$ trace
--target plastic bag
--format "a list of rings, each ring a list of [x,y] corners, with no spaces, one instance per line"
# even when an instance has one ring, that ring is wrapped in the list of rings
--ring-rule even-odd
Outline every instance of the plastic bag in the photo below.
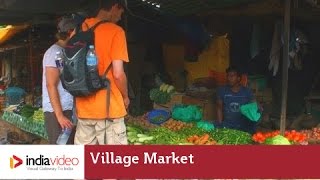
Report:
[[[201,121],[197,122],[197,127],[202,129],[206,131],[209,131],[214,130],[215,127],[214,127],[213,123],[211,123],[207,121]]]
[[[199,106],[191,105],[177,105],[173,108],[172,113],[172,118],[176,120],[179,120],[185,122],[196,122],[202,120],[203,114],[201,108],[197,107]]]
[[[258,112],[258,107],[257,103],[248,103],[250,104],[242,105],[240,108],[240,112],[250,120],[253,121],[258,122],[261,117],[261,115],[259,111]]]

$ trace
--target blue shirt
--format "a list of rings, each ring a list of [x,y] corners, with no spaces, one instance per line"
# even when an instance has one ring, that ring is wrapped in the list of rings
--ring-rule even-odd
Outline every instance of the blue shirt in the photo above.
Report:
[[[241,114],[240,110],[240,106],[247,104],[253,101],[253,94],[250,89],[243,87],[242,86],[238,92],[234,92],[232,91],[230,86],[223,86],[217,90],[217,99],[223,102],[223,126],[229,128],[233,128],[241,130],[250,131],[252,130],[247,130],[248,128],[251,129],[250,125],[251,126],[252,122],[248,120],[245,116]]]

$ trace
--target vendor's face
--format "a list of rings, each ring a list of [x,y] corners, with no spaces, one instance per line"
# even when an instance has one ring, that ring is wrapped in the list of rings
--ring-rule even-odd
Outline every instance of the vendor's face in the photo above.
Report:
[[[240,83],[240,79],[241,80],[237,72],[228,72],[227,75],[227,81],[228,85],[233,86],[234,86]]]

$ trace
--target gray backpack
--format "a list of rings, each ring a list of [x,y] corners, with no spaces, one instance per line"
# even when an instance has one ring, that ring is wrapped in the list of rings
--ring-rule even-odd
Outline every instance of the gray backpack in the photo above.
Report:
[[[104,76],[99,76],[98,70],[94,71],[96,72],[88,71],[86,58],[90,45],[94,45],[94,30],[101,24],[108,21],[100,21],[86,31],[82,31],[81,27],[77,29],[76,33],[68,42],[66,46],[63,51],[63,66],[60,77],[63,86],[69,93],[75,97],[83,97],[91,95],[102,89],[107,89],[107,103],[108,109],[110,102],[110,81],[105,77],[112,66],[112,62],[105,71]]]

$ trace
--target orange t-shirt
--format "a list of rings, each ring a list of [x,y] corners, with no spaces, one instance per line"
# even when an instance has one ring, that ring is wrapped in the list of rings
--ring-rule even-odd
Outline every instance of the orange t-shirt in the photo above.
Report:
[[[111,87],[109,113],[109,117],[107,117],[106,100],[107,90],[101,90],[94,94],[86,97],[76,97],[76,106],[77,114],[80,119],[98,119],[115,118],[119,118],[123,117],[127,114],[122,96],[114,81],[113,73],[111,68],[107,75],[111,83]],[[115,24],[111,23],[103,23],[98,26],[95,30],[95,49],[98,59],[98,66],[99,74],[102,76],[107,68],[113,60],[122,60],[125,62],[129,62],[128,57],[126,38],[124,30],[119,26]],[[88,25],[83,24],[83,28],[91,27],[100,21],[95,18],[85,19],[85,23]]]

